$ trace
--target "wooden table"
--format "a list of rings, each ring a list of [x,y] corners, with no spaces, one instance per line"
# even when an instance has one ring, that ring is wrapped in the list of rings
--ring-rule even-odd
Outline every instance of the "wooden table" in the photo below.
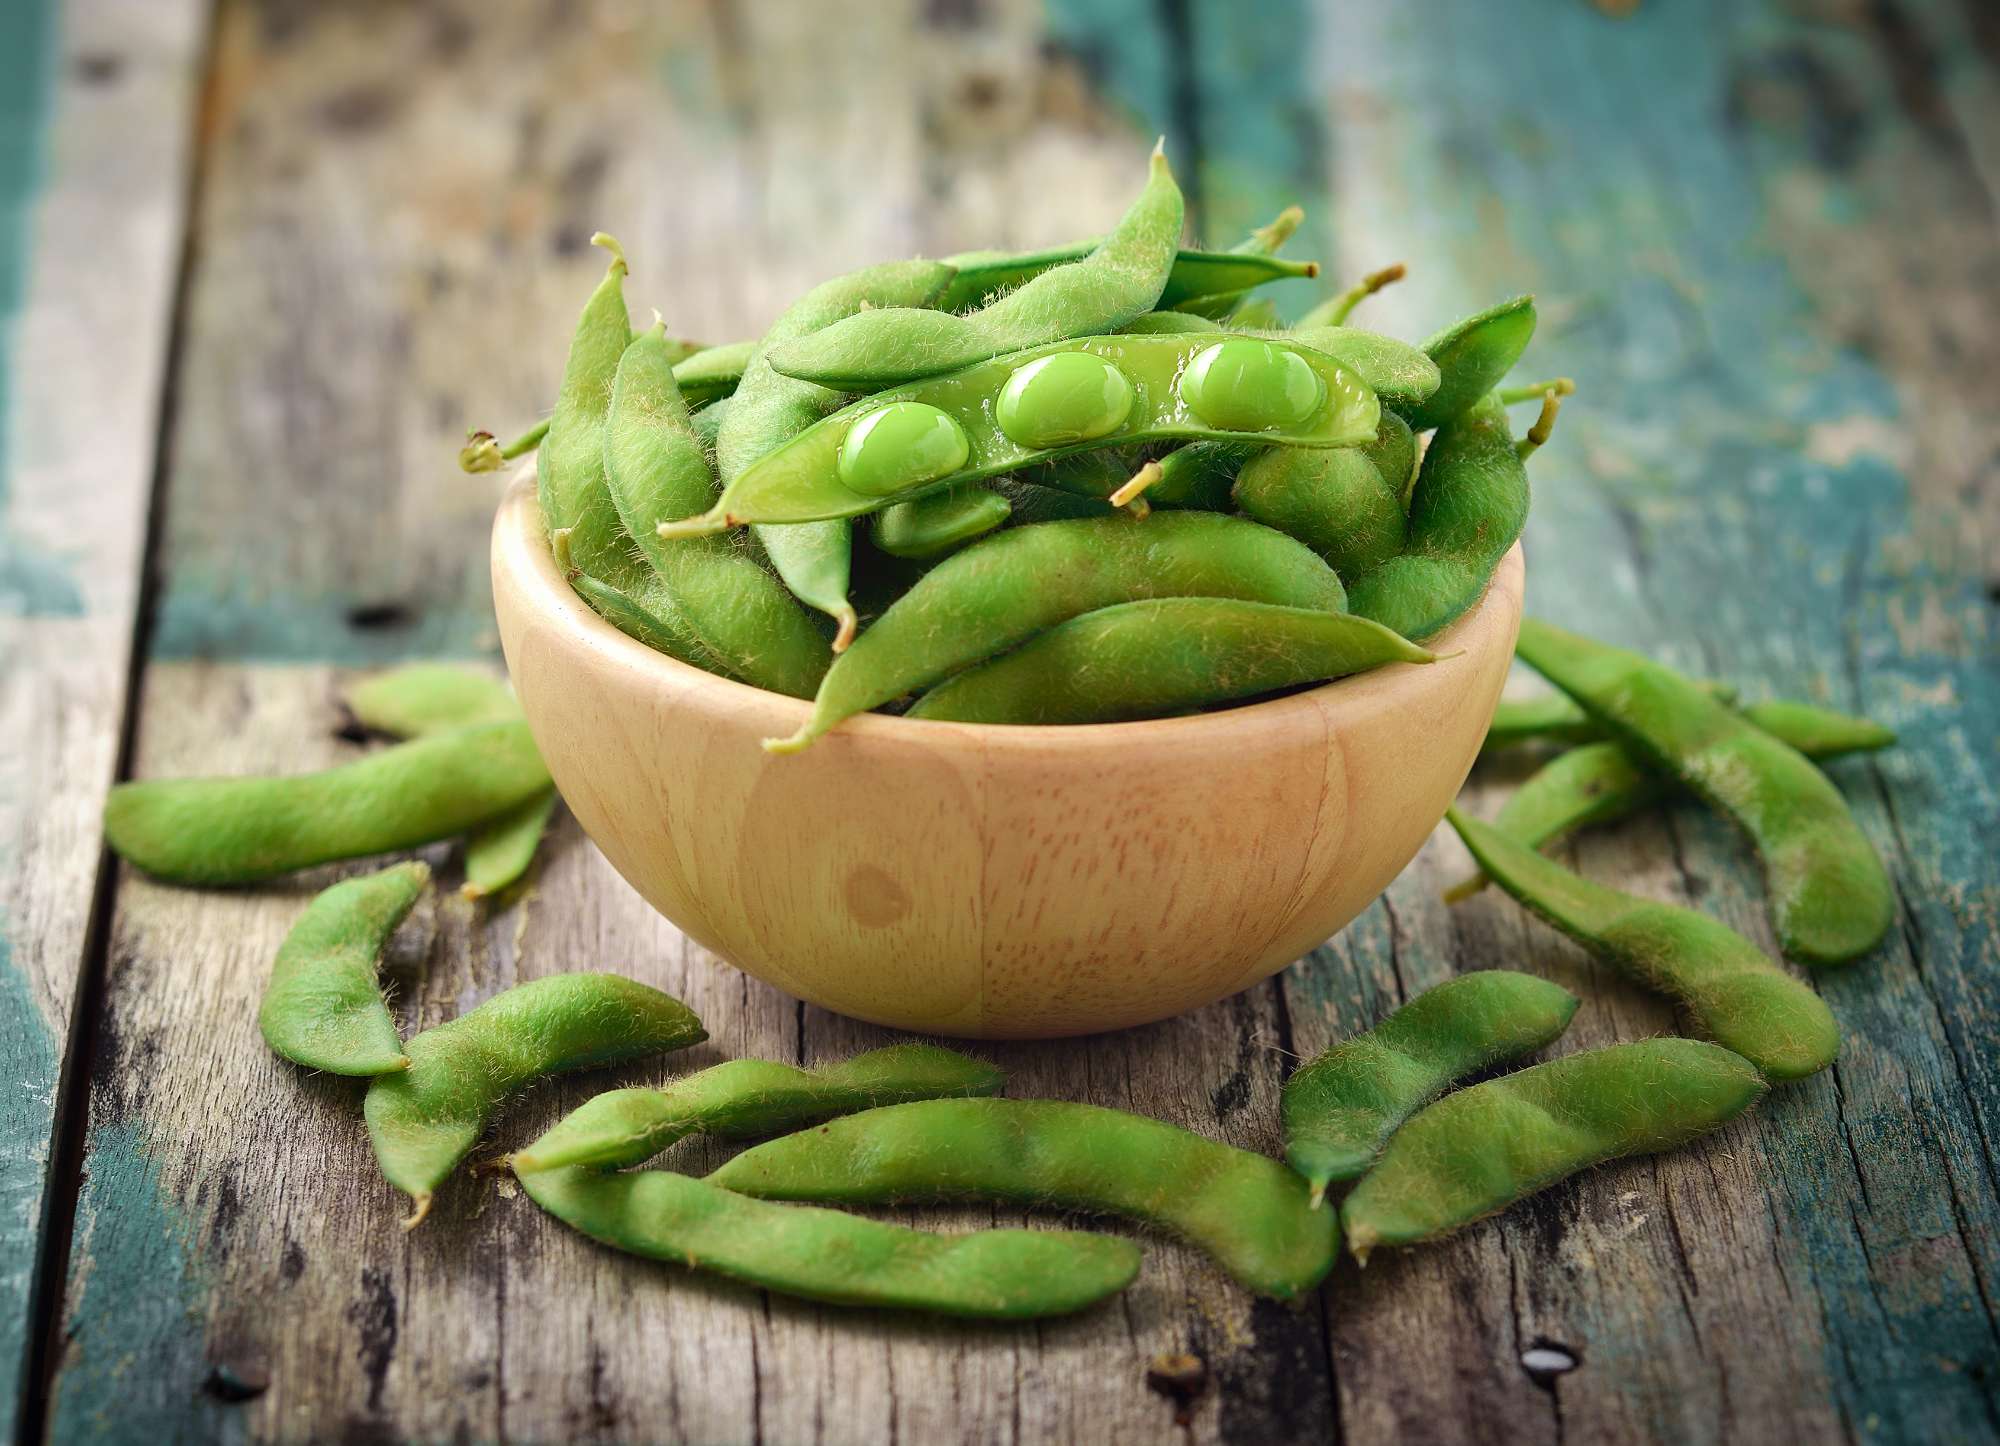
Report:
[[[518,4],[81,0],[59,15],[0,6],[0,300],[7,312],[0,560],[0,1191],[0,1408],[25,1439],[1147,1440],[1173,1432],[1173,1407],[1142,1379],[1156,1352],[1194,1350],[1213,1375],[1186,1428],[1198,1440],[1992,1440],[2000,1432],[1996,786],[2000,408],[2000,25],[1982,0],[1651,0],[1622,20],[1576,0],[1230,4]],[[1848,1034],[1842,1060],[1694,1151],[1600,1170],[1438,1246],[1342,1266],[1304,1310],[1250,1301],[1194,1254],[1160,1242],[1122,1302],[1061,1324],[982,1329],[818,1309],[607,1254],[485,1180],[459,1179],[414,1236],[371,1166],[350,1085],[284,1067],[256,1039],[253,1007],[274,946],[322,874],[233,894],[167,890],[104,861],[96,818],[114,777],[310,768],[355,755],[334,698],[355,671],[419,656],[495,660],[484,547],[496,486],[451,465],[465,426],[520,424],[545,409],[602,226],[633,254],[632,298],[700,337],[746,336],[816,278],[882,257],[1067,239],[1114,216],[1155,133],[1167,132],[1202,235],[1228,240],[1294,198],[1333,277],[1404,259],[1411,279],[1370,305],[1373,323],[1410,335],[1520,288],[1540,293],[1545,324],[1525,367],[1582,381],[1536,471],[1530,608],[1765,694],[1817,698],[1897,726],[1904,746],[1833,770],[1899,881],[1899,925],[1875,958],[1816,978]],[[1290,1063],[1460,968],[1528,966],[1583,993],[1576,1044],[1654,1034],[1673,1016],[1492,895],[1448,911],[1436,896],[1464,856],[1440,837],[1361,921],[1270,983],[1190,1017],[1083,1043],[995,1048],[1016,1092],[1127,1106],[1257,1150],[1277,1148],[1276,1091]],[[755,985],[682,941],[564,824],[526,901],[485,913],[442,893],[390,963],[406,1028],[439,1021],[517,980],[585,966],[623,968],[686,997],[715,1034],[689,1066],[740,1055],[823,1061],[888,1037]],[[1704,908],[1770,945],[1755,864],[1726,826],[1683,806],[1566,849],[1586,873]],[[500,1138],[520,1141],[613,1077],[549,1088],[507,1116]],[[1530,1373],[1523,1353],[1553,1344],[1578,1362],[1567,1374]],[[1511,776],[1481,773],[1470,800],[1490,810]]]

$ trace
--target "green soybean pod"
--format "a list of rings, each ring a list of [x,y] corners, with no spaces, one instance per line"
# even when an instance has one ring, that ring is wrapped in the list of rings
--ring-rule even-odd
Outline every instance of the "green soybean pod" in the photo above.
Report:
[[[1409,524],[1400,497],[1400,484],[1414,460],[1414,437],[1395,413],[1384,410],[1376,444],[1368,448],[1314,449],[1269,449],[1242,465],[1231,494],[1240,513],[1297,539],[1318,553],[1342,578],[1358,578],[1403,551]]]
[[[1231,255],[1273,258],[1304,221],[1304,211],[1294,204],[1285,208],[1269,223],[1256,229],[1243,241],[1230,248]],[[1251,286],[1231,290],[1205,293],[1183,300],[1176,297],[1170,304],[1178,308],[1180,314],[1197,316],[1202,319],[1230,317],[1234,325],[1250,301]],[[1301,263],[1296,275],[1307,278],[1318,275],[1317,263]],[[1174,290],[1171,277],[1168,290]]]
[[[1603,740],[1605,730],[1565,694],[1557,692],[1526,699],[1501,699],[1482,743],[1481,759],[1526,743],[1555,743],[1574,745]],[[1724,702],[1734,702],[1738,691],[1730,684],[1701,679],[1698,686]]]
[[[829,662],[828,648],[790,593],[753,558],[721,537],[662,539],[657,524],[703,511],[714,499],[714,480],[705,448],[694,431],[665,350],[663,328],[657,327],[628,346],[618,365],[605,435],[604,472],[622,524],[649,566],[678,601],[691,631],[734,675],[760,688],[801,697],[811,697]]]
[[[1696,684],[1641,655],[1584,638],[1535,619],[1525,619],[1516,654],[1580,704],[1641,758],[1674,776],[1737,823],[1753,840],[1763,861],[1777,932],[1787,954],[1813,966],[1846,962],[1874,949],[1894,921],[1894,895],[1886,870],[1835,786],[1801,753],[1702,691]]]
[[[1441,383],[1424,401],[1403,413],[1416,432],[1436,428],[1460,416],[1496,387],[1520,358],[1535,330],[1536,316],[1533,296],[1523,295],[1498,304],[1461,321],[1432,337],[1422,349],[1437,365]]]
[[[553,788],[468,833],[464,848],[465,879],[460,893],[469,900],[487,899],[508,889],[526,875],[560,798]]]
[[[1347,614],[1221,598],[1173,597],[1119,604],[1083,614],[1040,633],[1012,651],[956,674],[929,691],[911,708],[908,717],[971,723],[1042,725],[1115,722],[1168,716],[1366,671],[1392,662],[1429,663],[1435,656],[1382,627]]]
[[[514,720],[436,734],[387,748],[327,771],[297,776],[149,780],[121,784],[111,789],[104,815],[105,840],[121,856],[153,876],[173,882],[212,885],[251,883],[323,863],[400,851],[461,834],[510,810],[552,786],[525,723]]]
[[[1293,1299],[1315,1288],[1339,1251],[1339,1230],[1333,1213],[1311,1209],[1304,1180],[1275,1160],[1225,1145],[1157,1120],[1091,1105],[1038,1100],[966,1099],[926,1101],[868,1110],[750,1148],[707,1177],[712,1184],[762,1198],[854,1204],[984,1200],[1131,1217],[1157,1226],[1207,1252],[1243,1286],[1280,1299]]]
[[[769,365],[768,352],[867,309],[922,307],[935,300],[954,274],[948,265],[921,260],[881,264],[817,285],[777,319],[750,357],[715,437],[717,468],[725,488],[757,461],[844,404],[844,394],[779,374]],[[753,530],[776,571],[800,600],[834,618],[837,629],[832,651],[839,653],[851,642],[858,619],[848,598],[852,563],[851,527],[845,520],[831,519],[792,525],[761,525]]]
[[[607,1092],[588,1100],[510,1160],[521,1173],[579,1164],[615,1170],[639,1164],[678,1140],[698,1132],[725,1139],[782,1133],[826,1117],[867,1108],[922,1099],[995,1094],[1004,1082],[1004,1074],[992,1065],[935,1045],[901,1044],[863,1053],[848,1060],[808,1070],[773,1062],[737,1059],[682,1078],[663,1088],[633,1088]]]
[[[1769,1087],[1750,1062],[1713,1043],[1664,1037],[1575,1053],[1446,1095],[1399,1128],[1375,1165],[1344,1202],[1340,1211],[1350,1248],[1360,1261],[1381,1244],[1402,1245],[1434,1238],[1493,1214],[1592,1165],[1628,1156],[1663,1152],[1683,1145],[1743,1114]]]
[[[689,408],[699,407],[730,396],[739,385],[750,357],[754,354],[757,343],[749,340],[713,346],[676,359],[671,343],[663,336],[661,348],[682,397]]]
[[[305,1067],[347,1076],[375,1076],[407,1069],[410,1065],[377,979],[378,963],[389,938],[421,896],[431,876],[427,864],[412,860],[366,876],[344,880],[317,894],[280,946],[259,1012],[260,1033],[274,1053]]]
[[[1743,705],[1740,710],[1748,721],[1812,759],[1828,759],[1860,752],[1880,751],[1897,743],[1896,732],[1872,720],[1798,701],[1775,699]]]
[[[1555,984],[1524,973],[1492,969],[1463,975],[1421,993],[1369,1030],[1332,1045],[1292,1074],[1282,1090],[1282,1113],[1287,1161],[1311,1185],[1311,1205],[1319,1207],[1328,1183],[1356,1178],[1368,1168],[1399,1125],[1453,1083],[1474,1073],[1545,1047],[1565,1031],[1580,1001]]]
[[[1010,506],[1009,526],[1016,528],[1047,522],[1113,516],[1118,510],[1103,499],[1113,487],[1096,494],[1072,491],[1017,477],[995,478],[987,484],[1006,499]],[[1102,454],[1079,454],[1094,457]]]
[[[1165,596],[1230,597],[1338,612],[1346,601],[1338,577],[1311,550],[1273,530],[1236,518],[1190,510],[1139,520],[1124,517],[1058,522],[994,533],[944,560],[900,597],[829,670],[807,719],[791,738],[766,740],[765,748],[782,753],[799,750],[846,718],[935,683],[955,671],[995,656],[1060,621],[1118,603]]]
[[[925,560],[942,556],[1005,524],[1012,511],[1012,502],[989,487],[976,483],[964,483],[890,506],[875,516],[872,532],[873,545],[894,557]]]
[[[1227,324],[1230,329],[1252,331],[1284,329],[1283,317],[1271,300],[1262,297],[1244,299],[1227,314]]]
[[[1816,993],[1772,962],[1753,943],[1708,916],[1669,904],[1634,897],[1581,878],[1497,830],[1452,810],[1446,816],[1486,873],[1523,906],[1582,945],[1593,958],[1680,1002],[1701,1032],[1753,1063],[1769,1080],[1784,1081],[1805,1077],[1830,1065],[1838,1052],[1839,1030],[1826,1004]]]
[[[658,990],[619,975],[572,972],[510,988],[458,1018],[413,1036],[405,1045],[409,1069],[372,1080],[363,1103],[370,1142],[386,1180],[412,1197],[413,1214],[404,1224],[412,1229],[427,1215],[434,1192],[477,1143],[494,1111],[512,1094],[537,1079],[572,1070],[620,1062],[695,1045],[708,1036],[688,1007]]]
[[[1437,364],[1425,352],[1395,338],[1360,329],[1341,326],[1321,327],[1301,326],[1282,333],[1265,333],[1312,349],[1330,357],[1360,377],[1379,397],[1383,405],[1408,415],[1410,410],[1423,404],[1438,391],[1442,378]]]
[[[1140,314],[1116,329],[1119,335],[1165,335],[1212,334],[1224,330],[1219,323],[1191,313],[1168,311],[1154,311]]]
[[[592,576],[566,569],[572,587],[601,618],[644,646],[723,677],[735,678],[734,674],[698,644],[664,620],[662,616],[619,589]]]
[[[1045,271],[972,314],[909,308],[883,308],[863,312],[769,350],[767,360],[781,373],[818,384],[853,391],[869,391],[970,366],[1001,354],[1081,335],[1109,332],[1156,306],[1175,264],[1184,206],[1161,147],[1154,148],[1147,185],[1116,228],[1086,257]]]
[[[520,1174],[522,1189],[547,1213],[604,1245],[631,1254],[694,1268],[783,1294],[837,1305],[904,1309],[975,1318],[1034,1319],[1075,1313],[1122,1291],[1137,1275],[1142,1253],[1128,1241],[1080,1232],[1001,1229],[945,1237],[835,1211],[759,1202],[693,1178],[660,1170],[610,1174],[576,1167]]]

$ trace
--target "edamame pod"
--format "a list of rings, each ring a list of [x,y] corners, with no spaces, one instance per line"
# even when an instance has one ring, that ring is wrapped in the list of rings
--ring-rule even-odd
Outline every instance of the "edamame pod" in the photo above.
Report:
[[[1111,331],[1143,312],[1155,309],[1175,263],[1183,215],[1183,200],[1160,147],[1154,149],[1147,186],[1116,228],[1084,258],[1044,271],[972,314],[910,308],[884,308],[858,313],[812,334],[772,348],[766,355],[775,370],[802,380],[851,391],[870,391],[941,373],[957,371],[999,355],[1075,336]]]
[[[1191,313],[1167,311],[1145,312],[1116,329],[1119,335],[1161,335],[1214,334],[1224,330],[1220,323]]]
[[[1398,1126],[1456,1080],[1547,1046],[1566,1029],[1580,1002],[1557,985],[1524,973],[1491,969],[1463,975],[1421,993],[1366,1032],[1334,1044],[1292,1074],[1283,1088],[1282,1113],[1288,1163],[1310,1183],[1312,1206],[1319,1206],[1328,1183],[1356,1178],[1369,1167]]]
[[[1886,871],[1834,785],[1807,758],[1676,673],[1637,654],[1587,639],[1536,619],[1523,620],[1516,655],[1572,697],[1641,758],[1673,775],[1744,828],[1761,854],[1778,935],[1788,955],[1815,966],[1845,962],[1873,950],[1894,920],[1894,896]]]
[[[1285,1300],[1312,1290],[1330,1269],[1340,1241],[1334,1214],[1310,1208],[1304,1181],[1274,1160],[1213,1141],[1161,1121],[1096,1106],[1054,1101],[971,1099],[926,1101],[869,1110],[751,1148],[707,1177],[714,1185],[763,1198],[860,1204],[981,1199],[1124,1216],[1154,1224],[1206,1251],[1245,1287]]]
[[[580,1106],[510,1160],[521,1173],[574,1165],[616,1170],[641,1163],[679,1139],[698,1133],[731,1139],[782,1133],[825,1117],[878,1106],[922,1099],[995,1094],[1004,1082],[1004,1074],[994,1066],[947,1049],[924,1044],[903,1044],[867,1052],[848,1060],[808,1070],[766,1061],[736,1060],[687,1076],[661,1089],[633,1088],[602,1093]]]
[[[474,900],[492,897],[511,887],[526,875],[560,798],[555,790],[551,789],[472,831],[465,840],[463,897]]]
[[[1395,413],[1384,410],[1373,445],[1335,449],[1268,449],[1243,464],[1231,492],[1237,509],[1246,516],[1286,533],[1315,550],[1342,578],[1358,578],[1403,551],[1408,523],[1399,492],[1415,457],[1414,435]]]
[[[410,1065],[377,979],[378,963],[389,938],[421,896],[430,878],[429,866],[418,860],[335,884],[315,897],[280,946],[258,1015],[264,1041],[276,1054],[303,1066],[345,1076],[373,1076],[404,1070]]]
[[[1754,1105],[1769,1088],[1752,1064],[1718,1045],[1695,1040],[1664,1038],[1580,1052],[1448,1094],[1402,1126],[1340,1211],[1350,1248],[1361,1262],[1379,1244],[1402,1245],[1436,1237],[1488,1216],[1587,1167],[1622,1157],[1673,1150],[1726,1123]]]
[[[1118,510],[1103,499],[1113,487],[1100,494],[1079,493],[1015,477],[1001,477],[986,484],[1008,500],[1011,509],[1008,526],[1017,528],[1046,522],[1107,517],[1116,514]]]
[[[635,1255],[689,1266],[782,1294],[834,1304],[920,1310],[958,1316],[1000,1319],[1032,1319],[1074,1313],[1121,1291],[1136,1277],[1142,1253],[1128,1241],[1081,1232],[1004,1229],[943,1237],[837,1211],[762,1203],[690,1177],[663,1171],[606,1174],[577,1167],[520,1174],[521,1187],[545,1212],[605,1245]]]
[[[691,410],[730,396],[740,383],[746,367],[757,346],[755,341],[742,341],[709,347],[676,360],[670,342],[662,335],[661,350],[685,404]]]
[[[869,268],[818,285],[781,315],[751,355],[715,437],[717,468],[725,488],[755,462],[842,405],[845,399],[839,392],[779,375],[768,363],[769,349],[815,332],[868,308],[921,307],[933,301],[954,275],[950,267],[938,262],[904,261]],[[756,527],[754,531],[776,571],[800,600],[836,619],[833,652],[841,652],[851,640],[858,620],[849,599],[852,546],[849,524],[842,519],[798,525]]]
[[[1422,349],[1436,364],[1441,378],[1437,387],[1426,399],[1403,413],[1416,432],[1440,427],[1465,413],[1496,387],[1519,359],[1536,329],[1536,314],[1533,296],[1525,295],[1501,303],[1465,319],[1432,337]]]
[[[957,722],[1041,725],[1112,722],[1168,716],[1292,687],[1343,677],[1393,662],[1429,663],[1435,656],[1377,625],[1344,613],[1208,597],[1172,597],[1120,604],[1089,612],[1040,633],[1015,650],[956,674],[924,695],[907,716]]]
[[[1564,693],[1556,692],[1525,699],[1501,699],[1481,745],[1481,759],[1522,744],[1543,742],[1574,745],[1603,740],[1605,730]],[[1738,691],[1731,685],[1710,680],[1699,680],[1698,686],[1723,702],[1734,702]]]
[[[1335,447],[1369,442],[1376,436],[1380,404],[1359,377],[1326,355],[1294,343],[1230,334],[1084,337],[1021,351],[855,402],[803,431],[738,474],[707,515],[665,527],[667,536],[699,534],[745,523],[796,521],[862,515],[926,490],[1028,468],[1072,453],[1159,440],[1228,438],[1268,445]]]
[[[151,875],[173,882],[214,885],[251,883],[318,864],[404,850],[462,833],[540,794],[552,785],[525,724],[514,720],[436,734],[381,750],[349,764],[306,776],[144,780],[113,787],[103,816],[106,840],[117,853]]]
[[[1304,211],[1294,204],[1285,208],[1269,223],[1256,229],[1243,241],[1230,248],[1229,255],[1261,257],[1274,257],[1304,221]],[[1161,306],[1174,306],[1180,314],[1209,318],[1235,317],[1245,308],[1253,288],[1247,285],[1232,290],[1213,292],[1184,299],[1163,300]],[[1305,278],[1316,276],[1319,269],[1316,263],[1301,263],[1293,275]],[[1173,291],[1173,281],[1170,277],[1168,290]]]
[[[555,975],[511,988],[456,1019],[413,1036],[404,1047],[411,1066],[401,1073],[376,1077],[364,1098],[364,1116],[377,1160],[388,1182],[412,1196],[414,1210],[405,1228],[414,1228],[429,1211],[432,1195],[477,1142],[493,1112],[511,1094],[536,1079],[571,1070],[619,1062],[698,1044],[708,1035],[687,1006],[654,988],[605,972]]]
[[[1398,339],[1356,328],[1333,326],[1329,327],[1302,327],[1279,333],[1265,333],[1322,352],[1361,378],[1379,397],[1383,405],[1405,413],[1427,401],[1441,385],[1439,366],[1424,352]]]
[[[753,558],[723,538],[662,539],[657,524],[704,510],[714,498],[713,476],[705,449],[694,432],[665,350],[663,328],[657,327],[628,346],[618,365],[605,435],[604,473],[621,522],[649,566],[676,599],[694,635],[737,676],[758,687],[799,697],[811,697],[829,662],[828,649],[792,596]]]
[[[1754,944],[1712,918],[1677,906],[1631,896],[1579,877],[1497,830],[1452,810],[1446,816],[1486,873],[1523,906],[1582,945],[1595,959],[1680,1002],[1701,1032],[1748,1060],[1774,1082],[1802,1078],[1830,1065],[1838,1051],[1839,1030],[1823,999],[1769,960]]]
[[[661,616],[617,588],[594,577],[569,569],[564,569],[572,587],[601,618],[634,640],[653,650],[720,676],[734,678],[734,674],[697,643],[667,623]]]
[[[875,516],[871,539],[879,550],[897,557],[925,560],[942,556],[1005,524],[1013,510],[1008,498],[977,482],[960,484],[889,506]]]
[[[1140,521],[1122,516],[999,531],[948,558],[909,588],[827,672],[806,723],[789,739],[767,741],[765,747],[782,753],[802,748],[846,718],[928,686],[963,668],[991,657],[1070,617],[1118,603],[1162,596],[1230,597],[1338,612],[1345,606],[1340,580],[1317,556],[1289,537],[1240,519],[1189,510]]]

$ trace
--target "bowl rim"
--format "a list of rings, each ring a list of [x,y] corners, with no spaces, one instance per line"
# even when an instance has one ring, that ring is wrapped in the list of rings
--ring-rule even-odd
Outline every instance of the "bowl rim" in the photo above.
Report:
[[[1420,683],[1431,668],[1447,666],[1492,627],[1491,612],[1523,594],[1524,553],[1518,540],[1497,566],[1477,604],[1426,645],[1439,656],[1435,663],[1392,663],[1280,697],[1170,718],[1083,724],[986,724],[915,718],[871,712],[849,717],[820,741],[846,738],[935,748],[960,742],[982,751],[1104,746],[1125,750],[1156,740],[1184,747],[1203,733],[1229,734],[1304,726],[1323,729],[1341,713],[1367,714],[1395,706],[1394,695]],[[543,531],[532,458],[514,473],[496,511],[491,544],[493,569],[522,585],[523,598],[573,647],[591,652],[623,671],[651,674],[651,683],[677,693],[698,692],[721,712],[760,715],[759,725],[775,736],[789,735],[808,718],[812,703],[709,672],[642,644],[605,621],[576,593],[558,568]]]

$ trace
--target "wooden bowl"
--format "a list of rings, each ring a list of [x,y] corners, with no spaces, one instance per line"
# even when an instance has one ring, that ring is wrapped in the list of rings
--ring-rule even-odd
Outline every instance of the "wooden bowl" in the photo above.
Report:
[[[1523,564],[1518,547],[1503,562],[1485,600],[1433,645],[1449,658],[1431,665],[1397,665],[1272,701],[1181,719],[1089,726],[1004,728],[869,715],[850,720],[797,756],[769,755],[758,741],[796,730],[807,704],[711,675],[650,650],[601,621],[564,581],[546,543],[530,479],[517,480],[501,504],[491,545],[494,596],[508,668],[538,744],[570,808],[616,869],[660,912],[711,952],[799,998],[865,1020],[929,1033],[994,1038],[1056,1037],[1142,1024],[1201,1006],[1266,978],[1347,925],[1417,853],[1468,774],[1501,691],[1522,610]]]

